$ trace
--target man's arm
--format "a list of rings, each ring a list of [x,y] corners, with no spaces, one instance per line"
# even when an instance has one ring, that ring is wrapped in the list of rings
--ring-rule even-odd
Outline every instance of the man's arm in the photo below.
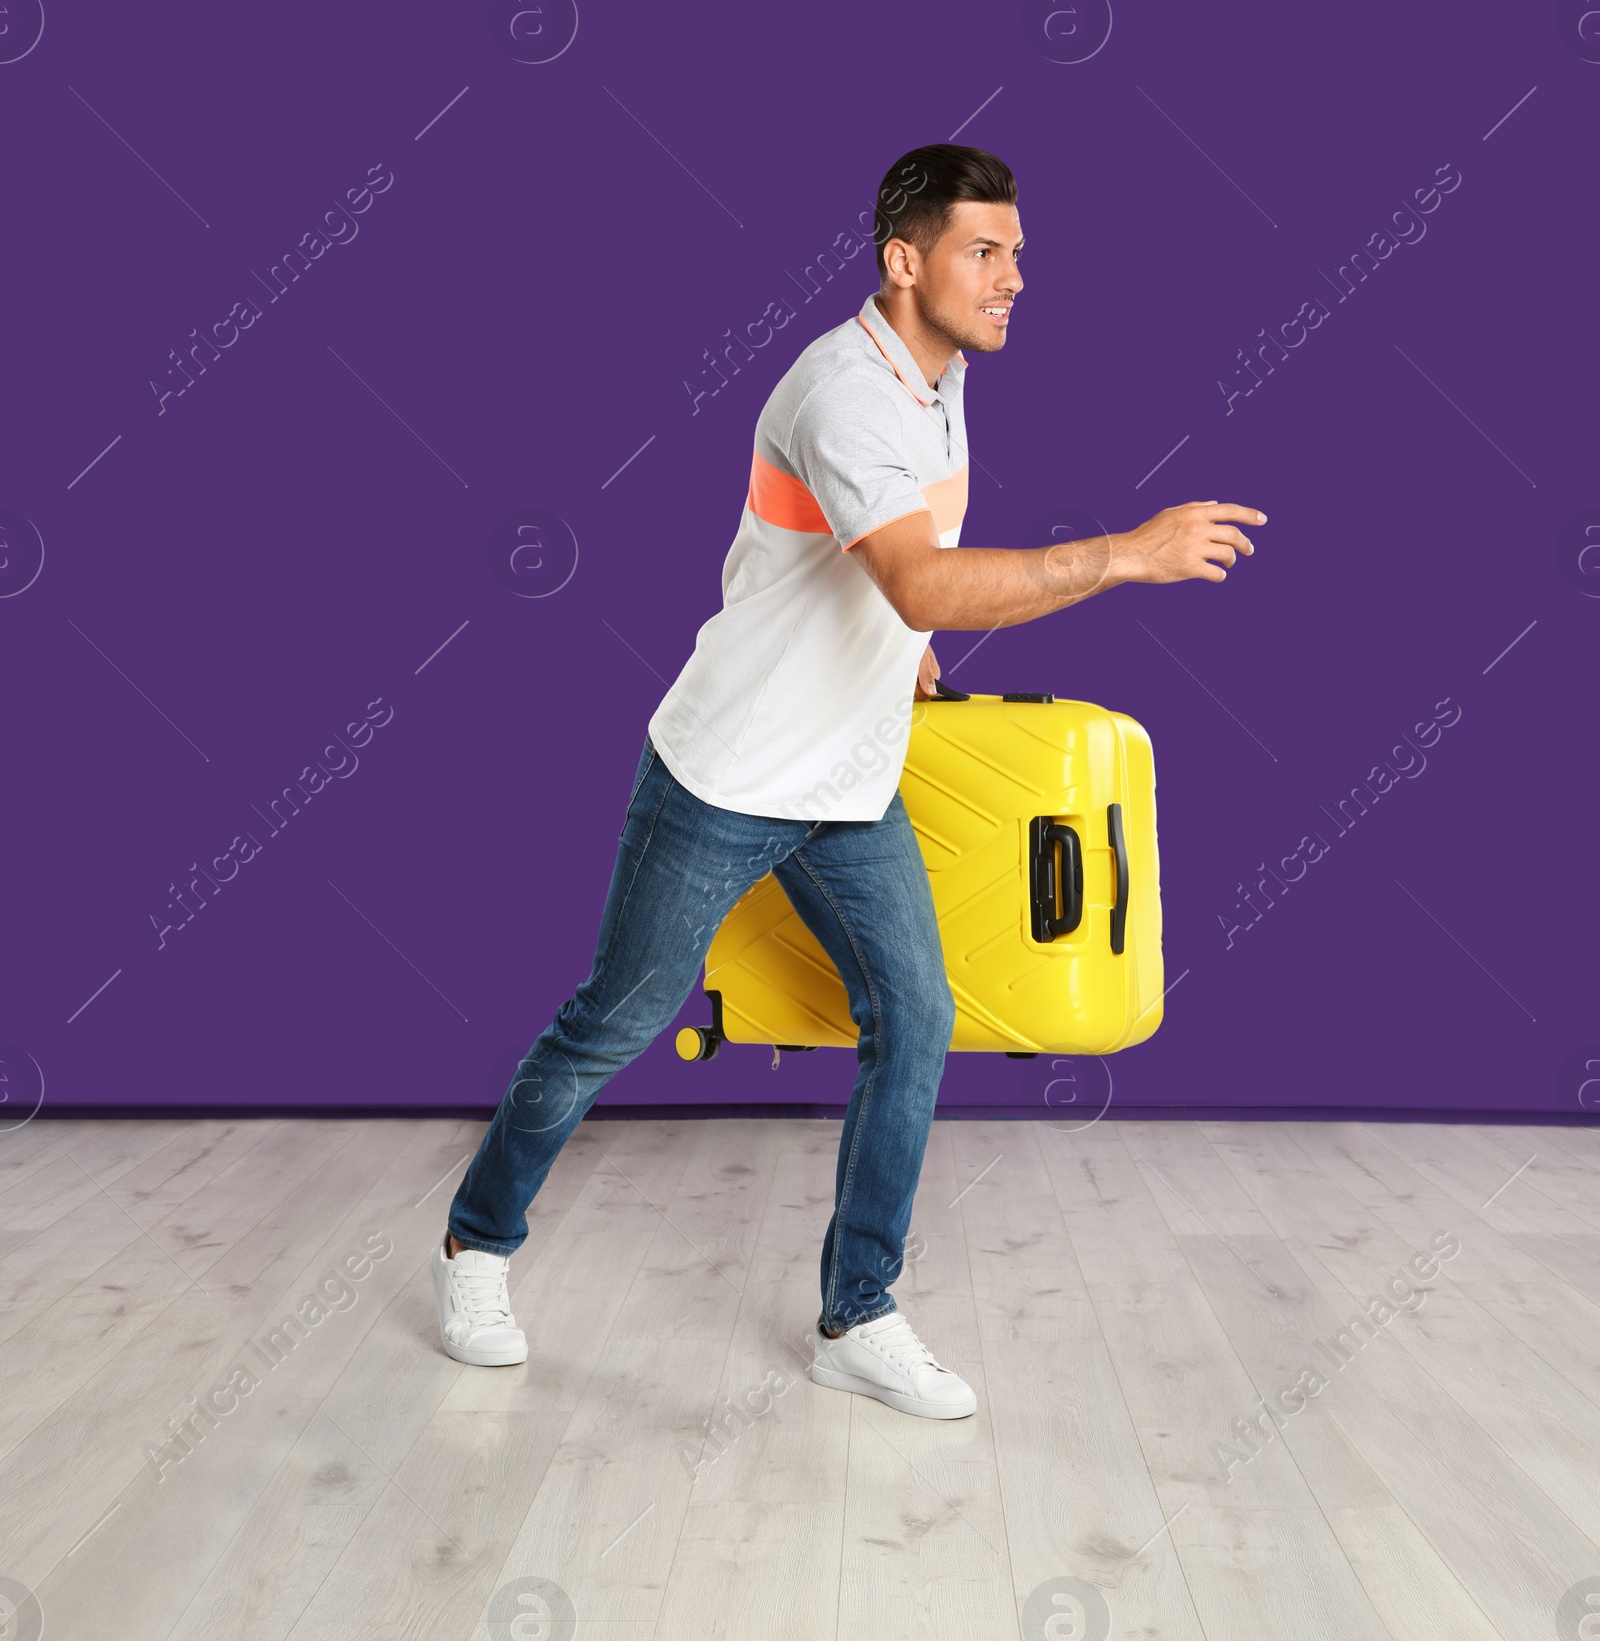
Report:
[[[992,629],[1035,619],[1127,581],[1162,583],[1197,578],[1221,582],[1239,553],[1253,554],[1253,544],[1232,522],[1263,524],[1267,516],[1256,509],[1210,501],[1166,508],[1133,531],[1032,549],[940,548],[930,512],[911,513],[859,539],[850,548],[908,627],[915,631]]]

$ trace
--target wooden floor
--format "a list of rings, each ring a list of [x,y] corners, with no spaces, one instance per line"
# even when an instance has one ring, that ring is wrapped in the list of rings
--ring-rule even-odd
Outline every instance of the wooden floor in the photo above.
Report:
[[[946,1423],[911,1418],[804,1377],[840,1126],[817,1120],[585,1123],[552,1169],[510,1273],[530,1360],[515,1369],[464,1368],[442,1354],[426,1265],[482,1123],[452,1121],[49,1122],[0,1135],[0,1575],[36,1592],[47,1639],[115,1635],[150,1641],[711,1637],[1099,1641],[1111,1637],[1453,1641],[1572,1636],[1600,1600],[1600,1137],[1595,1129],[1338,1124],[936,1122],[895,1298],[932,1350],[978,1389],[977,1416]],[[271,1368],[268,1333],[298,1310],[304,1336]]]

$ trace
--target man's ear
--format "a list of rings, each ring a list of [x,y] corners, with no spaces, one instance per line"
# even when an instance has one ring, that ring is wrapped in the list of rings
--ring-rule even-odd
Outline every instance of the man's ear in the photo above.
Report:
[[[896,236],[891,238],[883,247],[886,265],[886,275],[880,286],[880,294],[887,297],[894,288],[908,288],[915,283],[917,269],[916,264],[920,255],[910,243]]]

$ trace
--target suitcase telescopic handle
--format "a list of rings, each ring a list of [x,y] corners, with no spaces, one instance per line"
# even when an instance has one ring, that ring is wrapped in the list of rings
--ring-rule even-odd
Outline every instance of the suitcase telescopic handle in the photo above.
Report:
[[[1076,831],[1071,827],[1042,815],[1030,821],[1030,897],[1033,939],[1045,944],[1077,928],[1082,918],[1083,879],[1081,842]],[[1062,913],[1055,914],[1058,882],[1061,892]],[[1057,869],[1057,844],[1061,847]]]
[[[1110,944],[1113,954],[1123,954],[1125,945],[1126,920],[1129,901],[1129,860],[1124,831],[1121,804],[1114,802],[1108,805],[1108,837],[1115,856],[1117,881],[1117,894],[1112,910],[1110,930]]]

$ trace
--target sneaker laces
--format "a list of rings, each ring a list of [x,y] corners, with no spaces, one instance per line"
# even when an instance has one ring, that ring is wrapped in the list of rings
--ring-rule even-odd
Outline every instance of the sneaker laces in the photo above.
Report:
[[[452,1274],[467,1319],[472,1326],[509,1326],[512,1321],[509,1299],[506,1267],[503,1263],[497,1271],[474,1271],[454,1268]]]
[[[926,1346],[916,1334],[903,1314],[895,1312],[893,1321],[881,1331],[870,1337],[870,1344],[882,1350],[896,1368],[927,1366],[939,1371],[944,1371]]]

